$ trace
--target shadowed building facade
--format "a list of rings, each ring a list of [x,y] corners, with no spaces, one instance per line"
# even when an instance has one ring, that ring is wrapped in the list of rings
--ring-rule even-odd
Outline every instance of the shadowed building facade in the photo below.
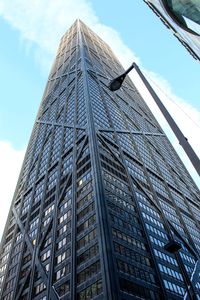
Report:
[[[98,300],[165,299],[192,299],[200,291],[199,274],[200,229],[199,224],[200,216],[199,191],[159,125],[128,76],[119,92],[111,93],[107,87],[109,80],[122,73],[123,69],[109,47],[81,21],[77,20],[62,38],[46,87],[30,140],[7,221],[2,239],[0,268],[1,300],[31,300],[64,299],[83,300],[94,299]],[[181,247],[175,254],[163,248],[170,241],[177,241]]]

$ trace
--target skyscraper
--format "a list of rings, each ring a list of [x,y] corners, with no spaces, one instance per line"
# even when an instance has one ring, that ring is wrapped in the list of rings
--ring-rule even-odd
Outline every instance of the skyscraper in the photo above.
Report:
[[[128,77],[119,91],[113,94],[107,87],[109,80],[122,72],[123,68],[108,46],[84,24],[78,19],[62,38],[46,87],[30,140],[7,221],[1,245],[0,277],[1,287],[1,300],[23,300],[68,299],[75,300],[102,299],[106,300],[151,299],[194,299],[200,291],[199,272],[200,231],[199,226],[200,216],[199,191],[156,120],[132,82]]]

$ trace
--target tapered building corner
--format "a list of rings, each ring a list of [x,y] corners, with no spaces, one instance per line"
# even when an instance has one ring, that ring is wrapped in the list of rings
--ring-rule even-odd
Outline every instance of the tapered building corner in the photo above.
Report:
[[[123,69],[107,44],[105,43],[80,20],[76,21],[61,40],[55,61],[51,70],[30,140],[1,243],[0,272],[0,300],[54,300],[59,299],[84,300],[92,299],[101,300],[162,299],[199,299],[200,295],[199,271],[200,229],[199,225],[200,217],[199,191],[161,128],[128,76],[119,92],[112,93],[107,87],[110,79],[122,73]]]

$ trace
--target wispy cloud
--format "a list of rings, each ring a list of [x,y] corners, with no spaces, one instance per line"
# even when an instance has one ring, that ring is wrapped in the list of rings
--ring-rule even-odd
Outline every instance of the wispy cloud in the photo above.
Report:
[[[58,44],[58,41],[69,26],[73,23],[76,18],[81,17],[85,20],[89,20],[93,23],[96,22],[96,17],[90,6],[89,2],[82,0],[76,0],[74,1],[70,0],[66,1],[60,0],[55,1],[51,0],[28,0],[30,1],[22,0],[12,0],[10,1],[2,0],[0,4],[0,12],[3,18],[7,20],[10,24],[20,31],[21,34],[24,39],[34,42],[41,48],[50,53],[54,52]]]
[[[1,0],[0,5],[0,14],[4,19],[8,21],[10,25],[17,29],[20,33],[23,39],[32,43],[37,46],[36,55],[41,64],[49,67],[49,64],[51,64],[61,37],[77,18],[79,18],[89,26],[108,43],[111,45],[114,51],[124,65],[133,60],[138,60],[137,56],[124,44],[118,32],[112,28],[105,25],[100,22],[93,9],[92,10],[91,2],[86,0],[45,0],[41,1],[37,0],[13,0],[11,1]]]
[[[78,18],[79,18],[89,26],[104,40],[108,43],[125,68],[135,61],[141,65],[139,57],[125,44],[117,31],[101,23],[93,9],[90,1],[84,0],[28,0],[13,0],[9,1],[5,0],[0,0],[0,16],[4,18],[9,24],[19,31],[20,35],[26,46],[32,44],[35,50],[35,56],[38,62],[47,72],[52,62],[61,37],[69,26]],[[169,97],[188,113],[193,120],[200,126],[200,112],[189,104],[184,100],[175,95],[167,81],[158,74],[144,69],[148,77],[152,78],[156,85],[153,83],[154,88],[164,102],[190,142],[198,154],[200,147],[197,137],[199,136],[199,128],[186,117],[173,103],[168,100]],[[0,193],[4,203],[9,207],[18,173],[24,151],[16,151],[10,144],[0,141],[1,161],[3,157],[3,161],[0,171],[0,175],[4,183],[1,184]],[[178,144],[162,116],[150,97],[137,77],[133,74],[136,84],[148,103],[162,126],[167,133],[173,144],[177,149],[184,161],[186,161],[183,152],[179,148]],[[187,166],[191,173],[197,181],[198,177],[188,162],[186,162]],[[156,87],[160,86],[164,93]],[[5,220],[1,218],[1,226]],[[12,174],[12,181],[9,175]],[[3,175],[7,172],[7,177]],[[5,183],[9,181],[9,186]],[[7,214],[4,209],[5,216]]]

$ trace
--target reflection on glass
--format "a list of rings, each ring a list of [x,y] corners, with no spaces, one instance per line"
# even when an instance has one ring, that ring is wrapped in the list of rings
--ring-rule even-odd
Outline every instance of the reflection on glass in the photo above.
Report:
[[[162,0],[166,8],[173,19],[183,28],[192,32],[200,35],[200,0]]]

